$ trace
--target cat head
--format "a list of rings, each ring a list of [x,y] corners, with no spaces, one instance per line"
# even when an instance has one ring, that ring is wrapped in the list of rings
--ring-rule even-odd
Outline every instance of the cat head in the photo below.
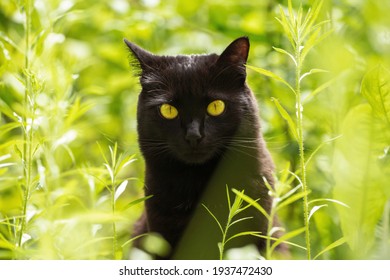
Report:
[[[131,64],[138,72],[142,89],[139,97],[137,113],[139,138],[140,146],[146,160],[154,158],[169,158],[189,164],[201,164],[220,156],[229,145],[244,121],[248,122],[248,116],[253,116],[257,108],[252,94],[246,84],[246,71],[245,64],[248,58],[249,46],[249,41],[247,37],[241,37],[232,42],[221,54],[165,56],[155,55],[126,40],[125,41],[131,53]]]

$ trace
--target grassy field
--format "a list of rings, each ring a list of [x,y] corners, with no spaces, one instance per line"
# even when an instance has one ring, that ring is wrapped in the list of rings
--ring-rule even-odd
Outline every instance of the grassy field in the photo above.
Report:
[[[220,53],[233,39],[245,35],[250,36],[251,46],[248,67],[248,83],[257,97],[264,135],[275,162],[277,185],[270,193],[276,198],[270,218],[278,214],[285,236],[276,242],[290,242],[291,259],[390,259],[390,16],[390,2],[371,0],[278,1],[220,0],[206,1],[114,0],[110,1],[74,0],[2,0],[0,4],[0,259],[113,259],[148,258],[146,253],[132,249],[131,230],[143,208],[143,159],[138,149],[136,126],[136,104],[140,86],[128,63],[128,51],[123,42],[125,38],[157,54]],[[230,213],[255,201],[237,192]],[[164,249],[165,242],[152,234],[148,240],[150,251]],[[279,258],[269,241],[266,259]],[[250,257],[252,248],[242,248],[240,255]],[[269,238],[275,229],[271,229],[260,238]],[[222,258],[234,257],[228,252],[222,252]],[[228,237],[221,234],[221,242]]]

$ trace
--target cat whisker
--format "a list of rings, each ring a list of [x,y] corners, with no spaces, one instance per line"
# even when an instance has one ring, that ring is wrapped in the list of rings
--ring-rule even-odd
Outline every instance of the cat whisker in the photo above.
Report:
[[[258,158],[259,157],[255,155],[244,151],[243,150],[232,146],[228,146],[227,149],[228,150],[229,150],[240,153],[244,155],[257,160]],[[227,153],[228,155],[230,154],[228,153]]]
[[[230,145],[229,146],[237,148],[251,149],[258,150],[258,147],[256,146],[251,146],[235,143],[230,143]]]
[[[245,137],[236,136],[232,137],[222,137],[219,139],[224,140],[232,140],[232,141],[236,140],[240,141],[241,140],[256,141],[258,141],[258,138],[254,137]]]

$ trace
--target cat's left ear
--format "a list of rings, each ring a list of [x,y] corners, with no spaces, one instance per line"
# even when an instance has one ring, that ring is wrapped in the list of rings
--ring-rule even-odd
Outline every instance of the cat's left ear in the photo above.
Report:
[[[220,56],[217,63],[219,64],[243,66],[247,61],[248,57],[249,49],[250,46],[248,37],[240,37],[232,42],[223,52]]]
[[[127,39],[124,39],[125,44],[126,44],[130,51],[132,55],[130,62],[131,66],[135,67],[136,68],[141,68],[142,72],[145,72],[146,70],[151,68],[152,63],[155,56],[151,53],[145,50],[133,43],[128,41]]]

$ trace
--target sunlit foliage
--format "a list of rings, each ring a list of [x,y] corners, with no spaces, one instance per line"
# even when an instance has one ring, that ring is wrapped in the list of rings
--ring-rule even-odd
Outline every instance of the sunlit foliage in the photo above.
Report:
[[[277,187],[273,195],[281,200],[273,207],[290,242],[291,259],[307,259],[307,239],[302,228],[308,223],[312,258],[335,259],[361,258],[365,259],[390,258],[390,29],[390,2],[371,0],[324,0],[317,16],[317,23],[324,22],[317,36],[328,34],[306,54],[300,74],[311,73],[299,82],[303,119],[298,136],[304,139],[307,191],[301,192],[302,161],[299,150],[300,146],[291,124],[296,122],[296,97],[286,84],[296,86],[296,62],[282,51],[293,52],[291,39],[282,23],[282,13],[289,19],[292,15],[306,15],[315,1],[292,1],[289,11],[288,1],[219,0],[207,1],[114,0],[110,1],[74,0],[2,0],[0,4],[0,259],[114,259],[151,257],[132,248],[131,228],[142,211],[143,162],[137,144],[136,121],[136,102],[140,87],[128,64],[128,53],[123,42],[123,37],[157,54],[221,52],[233,39],[243,35],[250,36],[251,46],[247,81],[258,99],[263,133],[276,164]],[[167,246],[159,237],[150,236],[154,249]],[[232,199],[244,207],[252,201],[241,196]],[[305,215],[302,197],[310,196]],[[277,254],[265,256],[269,258],[278,258]]]

